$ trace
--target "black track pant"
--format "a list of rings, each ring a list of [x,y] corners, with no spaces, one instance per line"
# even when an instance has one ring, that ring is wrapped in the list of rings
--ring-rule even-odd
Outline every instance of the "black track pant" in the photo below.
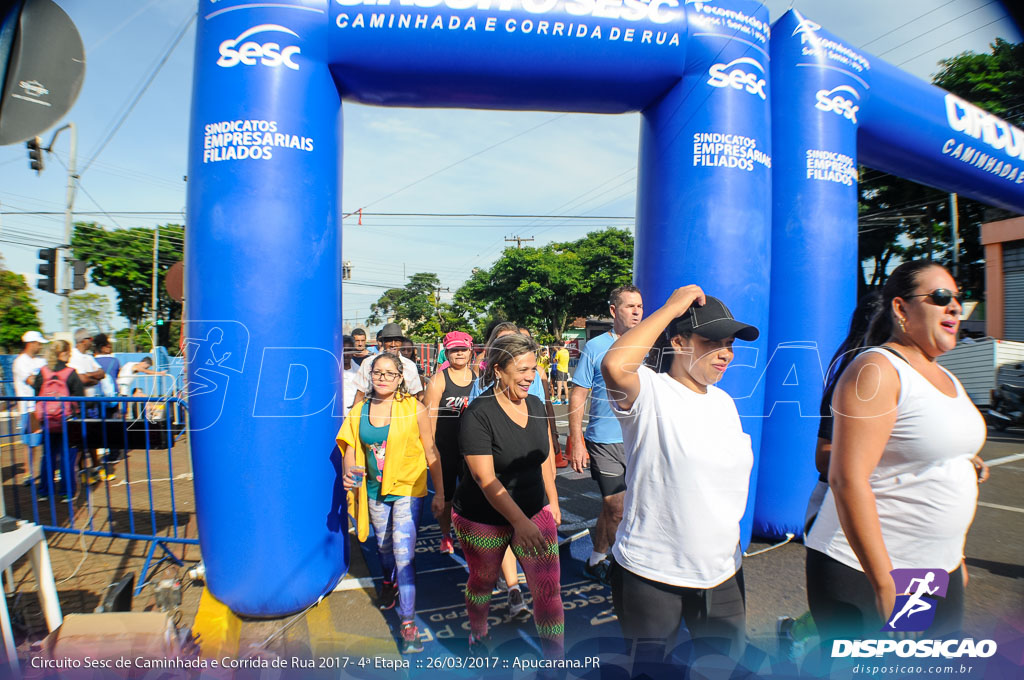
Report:
[[[674,586],[650,580],[637,575],[616,564],[611,573],[611,580],[614,608],[626,638],[635,641],[655,641],[663,651],[666,645],[673,645],[680,626],[684,620],[696,648],[705,647],[735,659],[742,655],[745,644],[745,597],[742,570],[714,588],[704,589]]]

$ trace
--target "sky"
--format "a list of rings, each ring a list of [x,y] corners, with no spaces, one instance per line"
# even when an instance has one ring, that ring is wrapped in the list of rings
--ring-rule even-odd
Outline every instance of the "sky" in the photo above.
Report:
[[[527,245],[579,239],[587,233],[611,225],[632,228],[639,133],[639,114],[603,115],[383,108],[344,104],[343,212],[364,211],[361,227],[352,216],[342,222],[344,259],[353,263],[352,280],[343,284],[344,323],[359,326],[384,289],[402,285],[406,276],[423,271],[438,273],[442,285],[454,292],[476,267],[489,267],[514,236],[535,239]],[[44,146],[63,122],[73,121],[78,129],[77,167],[81,176],[74,206],[76,221],[96,221],[112,229],[184,222],[188,132],[195,33],[196,0],[56,0],[76,24],[86,50],[86,75],[81,93],[65,120],[42,135]],[[857,47],[929,81],[939,60],[966,51],[985,52],[997,36],[1018,43],[1023,36],[997,0],[861,0],[857,2],[773,0],[766,2],[773,22],[791,7]],[[36,284],[37,249],[63,243],[69,136],[60,136],[41,176],[30,170],[24,144],[0,147],[0,250],[6,266]],[[460,213],[513,215],[574,215],[576,219],[516,218],[396,217],[371,213]],[[59,297],[36,290],[45,332],[60,330]],[[108,294],[116,310],[114,291],[90,284],[88,291]]]

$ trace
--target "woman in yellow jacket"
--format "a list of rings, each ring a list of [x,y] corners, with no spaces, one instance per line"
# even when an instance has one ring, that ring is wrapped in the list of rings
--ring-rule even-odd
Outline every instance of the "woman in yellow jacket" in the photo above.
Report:
[[[435,491],[432,504],[433,515],[439,516],[444,510],[444,491],[440,464],[427,412],[424,406],[405,390],[401,360],[393,353],[383,353],[374,357],[370,373],[370,391],[366,399],[353,405],[337,436],[338,448],[344,452],[344,469],[343,486],[349,493],[350,512],[356,517],[359,541],[365,541],[372,521],[384,578],[379,603],[380,609],[390,609],[396,605],[401,619],[402,653],[422,652],[418,630],[414,622],[415,601],[414,560],[418,521],[423,501],[427,494],[427,473],[429,468]]]

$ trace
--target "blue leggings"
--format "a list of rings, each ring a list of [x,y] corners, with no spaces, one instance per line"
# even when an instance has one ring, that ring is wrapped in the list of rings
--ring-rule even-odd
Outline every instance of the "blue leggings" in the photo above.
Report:
[[[386,502],[368,498],[369,517],[374,529],[384,580],[398,585],[399,593],[397,611],[403,621],[413,620],[415,608],[415,583],[414,566],[415,548],[418,524],[421,510],[425,497],[402,497],[394,501]]]

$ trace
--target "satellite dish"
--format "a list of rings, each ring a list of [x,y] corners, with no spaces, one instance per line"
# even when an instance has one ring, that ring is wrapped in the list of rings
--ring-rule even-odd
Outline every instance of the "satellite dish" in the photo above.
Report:
[[[14,4],[0,19],[0,82],[3,88],[0,100],[0,145],[18,143],[34,137],[52,126],[65,116],[77,98],[84,80],[85,58],[82,40],[74,24],[65,12],[51,0],[25,0]]]

